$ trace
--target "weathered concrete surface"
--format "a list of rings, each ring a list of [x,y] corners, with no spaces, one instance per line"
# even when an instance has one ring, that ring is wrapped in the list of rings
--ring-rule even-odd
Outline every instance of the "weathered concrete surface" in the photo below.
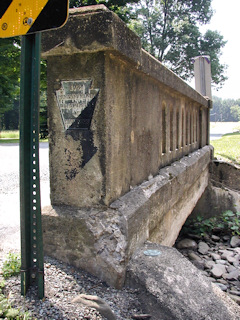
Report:
[[[130,256],[139,245],[144,243],[148,238],[152,241],[171,246],[174,244],[180,230],[185,221],[192,211],[208,184],[208,166],[210,162],[212,149],[209,145],[200,150],[196,151],[167,167],[160,169],[159,174],[150,180],[143,183],[111,204],[110,207],[118,210],[125,221],[126,231],[128,242]]]
[[[91,273],[97,276],[111,285],[120,288],[123,284],[125,275],[126,253],[126,247],[127,247],[125,235],[121,232],[121,222],[119,217],[114,210],[109,209],[105,211],[94,209],[80,209],[75,207],[65,206],[44,207],[42,214],[44,249],[44,253],[48,255],[61,260],[76,267],[82,268]]]
[[[224,188],[224,187],[228,188],[237,192],[240,192],[240,167],[230,163],[214,160],[216,161],[212,161],[210,168],[211,178],[212,182],[216,184],[217,185],[215,186],[220,185]]]
[[[216,294],[217,290],[205,276],[183,256],[174,248],[167,247],[148,242],[141,248],[134,253],[129,263],[127,277],[127,284],[134,288],[140,288],[140,298],[145,308],[152,316],[152,320],[203,320],[235,320],[240,319],[240,310],[238,306],[232,302],[228,302],[227,298],[222,299]],[[156,250],[161,254],[157,256],[148,256],[149,250]]]
[[[205,217],[216,216],[227,210],[240,211],[240,168],[232,164],[220,161],[213,161],[210,166],[210,175],[209,184],[193,211],[192,217],[196,217],[197,215],[201,215]]]
[[[172,246],[185,221],[191,212],[197,201],[201,196],[208,183],[208,167],[211,157],[212,150],[209,145],[199,150],[165,168],[162,168],[157,176],[141,184],[111,204],[110,208],[80,208],[68,206],[62,206],[44,207],[42,216],[44,248],[45,253],[77,267],[83,268],[115,287],[120,287],[124,284],[126,268],[129,259],[136,249],[149,239]]]
[[[53,205],[71,205],[81,207],[93,207],[106,206],[128,192],[131,188],[140,184],[150,175],[157,176],[159,169],[208,144],[208,127],[209,105],[207,100],[141,48],[140,40],[123,22],[120,18],[103,6],[70,10],[69,20],[62,29],[44,33],[42,43],[43,57],[47,59],[48,75],[48,98],[51,200]],[[89,92],[85,91],[86,87],[80,85],[79,90],[76,89],[77,85],[88,81],[91,85],[90,90],[97,90],[98,94],[93,98],[94,109],[89,121],[89,127],[82,127],[83,119],[82,115],[88,107]],[[80,123],[73,128],[64,126],[59,104],[63,104],[69,113],[76,113],[79,107]],[[68,99],[61,94],[62,99],[58,99],[58,93],[63,91],[64,84],[72,82],[73,88]]]

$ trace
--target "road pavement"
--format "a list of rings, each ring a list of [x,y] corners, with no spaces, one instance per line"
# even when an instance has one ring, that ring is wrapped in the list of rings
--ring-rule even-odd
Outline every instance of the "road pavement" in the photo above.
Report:
[[[235,122],[211,122],[210,131],[210,141],[215,140],[221,138],[222,135],[229,133],[231,133],[238,130],[235,128],[239,127],[239,123]]]
[[[5,253],[11,250],[16,251],[20,251],[20,212],[19,189],[19,144],[0,144],[0,157],[1,161],[0,170],[0,254],[2,250]],[[42,207],[50,204],[49,170],[49,166],[48,143],[40,143],[39,153],[40,155],[40,175],[41,197],[41,205]]]

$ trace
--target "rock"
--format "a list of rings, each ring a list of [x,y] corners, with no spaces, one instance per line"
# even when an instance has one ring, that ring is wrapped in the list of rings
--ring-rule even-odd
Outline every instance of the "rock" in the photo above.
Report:
[[[229,235],[225,235],[221,238],[225,241],[226,241],[230,240],[230,236]]]
[[[223,291],[227,291],[227,286],[221,283],[217,282],[214,283]]]
[[[238,280],[238,278],[240,275],[240,271],[238,270],[234,270],[236,271],[233,271],[227,274],[226,277],[227,280]]]
[[[202,261],[202,260],[197,254],[193,252],[189,252],[188,255],[189,259],[195,261]]]
[[[222,264],[226,265],[227,263],[227,261],[225,260],[219,259],[221,260],[216,260],[216,264]]]
[[[186,239],[188,238],[184,239],[178,242],[177,244],[177,248],[180,249],[195,249],[197,248],[197,244],[194,240],[190,239]]]
[[[240,261],[240,254],[236,254],[238,255],[235,255],[235,259],[238,261]]]
[[[131,318],[134,319],[138,320],[142,319],[146,319],[145,320],[151,319],[151,315],[147,314],[140,314],[138,315],[132,315]]]
[[[240,240],[239,236],[232,236],[231,241],[230,239],[230,244],[232,248],[239,247],[240,247]]]
[[[233,299],[231,300],[234,300],[239,306],[240,304],[240,297],[235,295],[229,294],[229,297]]]
[[[215,264],[213,267],[213,269],[211,271],[212,276],[216,278],[220,278],[226,271],[226,267],[224,265],[220,264]]]
[[[212,235],[211,238],[213,241],[218,242],[220,239],[220,237],[215,235]]]
[[[205,266],[205,265],[204,261],[195,260],[191,262],[200,270],[204,270]]]
[[[236,256],[229,256],[231,255],[227,256],[227,261],[230,263],[238,262],[235,257]]]
[[[229,293],[237,296],[240,296],[240,291],[230,290]]]
[[[197,240],[201,240],[202,237],[196,234],[188,233],[187,236],[192,239]]]
[[[228,274],[229,273],[230,273],[237,270],[237,268],[231,265],[232,266],[227,267]]]
[[[218,279],[217,283],[218,282],[221,283],[227,286],[228,286],[228,282],[226,280],[222,279]]]
[[[223,250],[219,251],[222,252],[221,258],[227,260],[227,257],[233,257],[234,255],[235,254],[231,251],[227,250]]]
[[[234,252],[238,252],[236,253],[240,254],[240,247],[235,247],[237,248],[233,248]]]
[[[205,261],[205,268],[208,269],[212,269],[215,264],[215,262],[213,261]]]
[[[214,283],[218,280],[214,279],[216,278],[210,277],[210,274],[208,279],[212,282]]]
[[[221,258],[221,256],[219,254],[210,252],[211,257],[215,260],[220,260]]]
[[[79,303],[88,307],[96,309],[99,313],[107,319],[110,320],[116,320],[116,318],[114,314],[108,304],[102,299],[97,296],[96,296],[81,294],[72,300],[72,303]]]
[[[227,307],[217,294],[207,277],[203,276],[200,271],[195,268],[187,259],[174,248],[147,242],[143,247],[136,250],[133,255],[128,265],[128,272],[126,284],[132,288],[139,288],[139,299],[147,313],[151,314],[153,319],[160,320],[160,319],[169,320],[200,320],[204,319],[219,320],[231,320],[233,319]],[[146,256],[143,252],[150,249],[160,250],[162,254],[154,257]],[[217,290],[221,290],[215,286]]]
[[[208,252],[210,248],[207,243],[206,243],[202,241],[200,241],[198,245],[198,252],[204,255],[204,254],[208,253]]]

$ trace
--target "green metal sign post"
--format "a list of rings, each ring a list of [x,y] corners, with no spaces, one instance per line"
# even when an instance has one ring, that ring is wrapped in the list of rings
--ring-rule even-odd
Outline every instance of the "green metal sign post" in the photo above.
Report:
[[[20,209],[21,231],[21,294],[25,296],[29,286],[34,285],[38,286],[38,294],[39,298],[44,298],[44,271],[43,252],[42,235],[41,214],[40,191],[39,168],[39,96],[40,74],[40,58],[41,32],[35,34],[27,35],[22,37],[21,68],[20,103]]]
[[[21,232],[21,294],[26,295],[28,289],[31,285],[35,285],[38,289],[38,295],[40,299],[44,297],[44,266],[41,215],[39,165],[39,105],[41,34],[40,32],[61,27],[66,23],[68,16],[69,0],[41,0],[37,1],[27,0],[2,0],[0,6],[0,38],[7,38],[22,35],[21,62],[20,104],[20,210]]]

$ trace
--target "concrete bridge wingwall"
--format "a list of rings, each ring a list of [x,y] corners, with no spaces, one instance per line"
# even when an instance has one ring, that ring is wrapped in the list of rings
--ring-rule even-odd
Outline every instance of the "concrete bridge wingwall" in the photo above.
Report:
[[[153,57],[142,49],[139,38],[112,12],[101,5],[70,10],[70,16],[66,25],[60,29],[43,34],[42,55],[47,60],[50,166],[51,207],[43,208],[44,249],[46,253],[78,267],[82,267],[108,283],[120,288],[124,283],[127,264],[134,251],[147,240],[172,246],[183,224],[195,206],[208,184],[212,149],[209,145],[209,101],[190,87]]]

